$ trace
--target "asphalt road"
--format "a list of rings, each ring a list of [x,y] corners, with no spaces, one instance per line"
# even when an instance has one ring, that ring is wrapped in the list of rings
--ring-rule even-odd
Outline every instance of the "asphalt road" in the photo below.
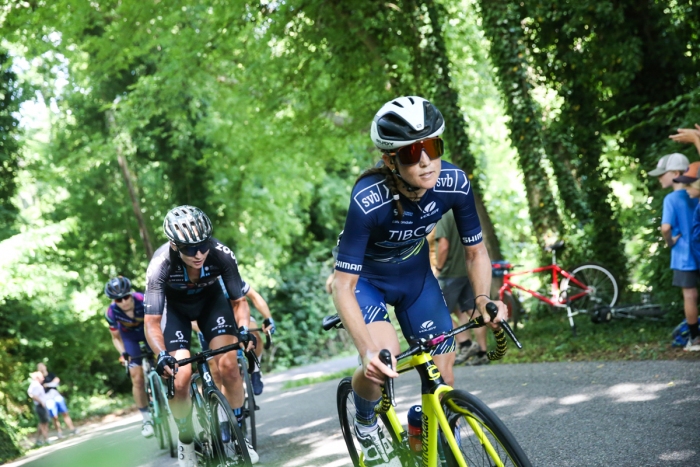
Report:
[[[648,466],[700,466],[700,363],[684,361],[649,361],[645,362],[575,363],[556,363],[488,366],[456,369],[456,386],[474,393],[492,407],[515,435],[535,466],[546,467],[591,466],[641,467]],[[311,371],[318,374],[352,365],[353,359],[344,359],[320,369],[304,369],[266,377],[266,392],[259,398],[258,437],[261,465],[279,467],[325,466],[324,467],[350,466],[336,417],[334,381],[282,391],[281,384]],[[137,415],[103,429],[90,431],[79,436],[35,452],[32,457],[12,463],[8,466],[45,467],[79,466],[114,467],[170,467],[178,464],[156,448],[154,441],[141,439]],[[400,377],[397,387],[398,408],[404,419],[409,406],[419,401],[417,375],[407,374]]]

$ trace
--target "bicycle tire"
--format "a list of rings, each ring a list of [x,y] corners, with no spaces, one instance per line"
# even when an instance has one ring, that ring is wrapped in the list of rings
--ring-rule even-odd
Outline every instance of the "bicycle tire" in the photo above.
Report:
[[[154,386],[152,390],[155,391],[156,396],[154,400],[158,403],[157,415],[159,428],[155,431],[161,438],[159,441],[161,449],[168,449],[171,458],[177,457],[177,442],[174,438],[172,425],[174,422],[164,392],[160,376],[154,376],[152,379]]]
[[[489,407],[473,395],[465,391],[459,390],[452,390],[444,396],[441,404],[452,430],[456,433],[461,455],[469,467],[490,466],[496,465],[476,435],[470,423],[476,424],[489,440],[504,467],[531,467],[531,463],[515,438],[505,425]],[[452,451],[445,442],[443,446],[448,467],[457,467],[457,462]]]
[[[354,434],[354,427],[356,411],[354,401],[351,377],[346,377],[341,380],[338,386],[337,393],[337,405],[339,420],[343,437],[354,467],[365,467],[361,459],[361,448]],[[386,423],[384,416],[378,416],[378,423],[388,439],[392,440],[392,444],[400,459],[402,458],[403,452],[397,442],[402,437],[394,432],[390,424]],[[404,460],[402,460],[402,465],[410,465]]]
[[[244,434],[251,442],[254,449],[257,449],[257,438],[255,418],[255,398],[252,385],[251,376],[248,372],[247,360],[244,356],[239,358],[241,373],[244,383],[245,395],[244,400],[244,404],[242,409],[244,418],[242,424],[242,430]]]
[[[577,299],[572,300],[569,305],[574,312],[585,313],[592,312],[597,306],[607,306],[612,307],[616,304],[619,294],[619,290],[617,281],[613,275],[604,267],[593,263],[588,263],[577,266],[570,272],[579,281],[592,289],[592,292],[584,295]],[[561,282],[560,289],[565,297],[575,297],[584,292],[584,289],[571,282],[568,278],[564,277]]]
[[[251,460],[245,440],[236,418],[227,400],[218,389],[214,389],[209,392],[208,400],[209,405],[213,451],[212,467],[216,466],[241,465],[248,467],[252,466]],[[228,424],[228,430],[221,425],[224,423]]]

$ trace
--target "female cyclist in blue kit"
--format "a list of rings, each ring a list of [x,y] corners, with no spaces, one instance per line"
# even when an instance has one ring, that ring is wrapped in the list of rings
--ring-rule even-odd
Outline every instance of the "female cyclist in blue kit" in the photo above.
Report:
[[[369,170],[360,176],[353,190],[344,230],[340,238],[332,288],[335,306],[361,357],[362,365],[352,377],[356,409],[355,433],[362,447],[366,466],[401,466],[377,423],[374,407],[379,401],[384,379],[399,376],[378,359],[380,349],[388,349],[394,356],[400,351],[398,338],[387,313],[387,305],[393,306],[405,338],[420,337],[452,329],[452,322],[437,281],[430,268],[428,243],[425,238],[445,212],[452,208],[465,251],[469,278],[474,288],[477,310],[489,321],[485,306],[490,302],[491,262],[482,240],[482,233],[469,180],[462,170],[440,158],[445,150],[440,136],[445,128],[444,118],[436,107],[424,98],[410,96],[395,99],[384,105],[375,116],[371,128],[371,140],[382,152],[383,166]],[[433,350],[433,358],[447,384],[453,385],[454,339],[449,339]],[[497,323],[507,318],[507,310],[501,302],[494,302],[498,307]]]

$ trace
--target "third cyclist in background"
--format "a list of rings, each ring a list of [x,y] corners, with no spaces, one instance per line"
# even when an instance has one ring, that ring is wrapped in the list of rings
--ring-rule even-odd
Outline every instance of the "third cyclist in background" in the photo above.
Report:
[[[136,357],[141,354],[140,344],[146,341],[144,330],[144,295],[133,291],[131,282],[127,277],[119,276],[111,279],[106,283],[104,291],[106,296],[113,300],[105,312],[105,318],[108,322],[113,344],[120,355],[119,360],[128,367],[132,383],[132,391],[135,402],[143,419],[142,434],[146,439],[154,435],[154,430],[148,407],[148,400],[146,392],[141,358],[130,358],[130,356]]]

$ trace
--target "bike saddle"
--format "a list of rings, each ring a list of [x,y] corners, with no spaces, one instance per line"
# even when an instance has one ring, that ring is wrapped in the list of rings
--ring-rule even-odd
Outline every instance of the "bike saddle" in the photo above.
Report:
[[[560,240],[550,245],[545,246],[545,251],[550,252],[560,250],[564,248],[566,243],[562,240]]]

